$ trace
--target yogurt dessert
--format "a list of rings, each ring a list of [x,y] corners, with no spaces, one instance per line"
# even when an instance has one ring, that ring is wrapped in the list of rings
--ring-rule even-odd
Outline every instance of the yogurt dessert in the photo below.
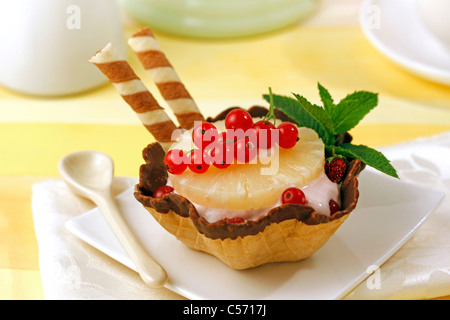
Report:
[[[162,227],[190,248],[208,253],[234,269],[246,269],[273,262],[298,261],[311,256],[327,242],[355,208],[359,199],[358,176],[367,164],[392,176],[396,176],[395,170],[381,153],[366,146],[352,144],[352,137],[348,133],[378,102],[377,95],[367,92],[356,92],[335,103],[328,91],[319,84],[319,91],[324,107],[313,105],[302,96],[294,94],[295,99],[271,94],[264,95],[270,107],[254,106],[247,110],[237,107],[226,109],[212,119],[203,116],[158,44],[150,29],[144,28],[133,35],[129,42],[145,68],[150,73],[163,97],[178,119],[179,125],[175,124],[126,62],[110,44],[96,54],[91,60],[109,79],[156,140],[144,148],[142,153],[144,161],[139,170],[139,183],[135,188],[134,196]]]

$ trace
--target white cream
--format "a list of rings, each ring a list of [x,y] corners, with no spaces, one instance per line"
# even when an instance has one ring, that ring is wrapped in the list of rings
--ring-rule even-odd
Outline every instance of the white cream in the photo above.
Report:
[[[316,211],[318,213],[323,215],[330,216],[329,200],[335,200],[341,206],[340,196],[339,185],[330,181],[326,174],[323,171],[320,176],[309,184],[301,188],[305,195],[309,206],[313,207]]]
[[[309,184],[300,188],[305,194],[309,206],[315,209],[317,213],[327,216],[330,216],[329,202],[332,199],[341,205],[339,187],[339,185],[330,181],[323,171],[320,176]],[[193,203],[197,210],[200,216],[204,217],[207,221],[212,223],[227,218],[229,219],[234,218],[241,218],[245,220],[256,220],[267,213],[274,208],[281,205],[281,193],[280,196],[280,200],[271,207],[258,209],[246,210],[234,210],[211,208]],[[170,185],[170,180],[167,184]]]

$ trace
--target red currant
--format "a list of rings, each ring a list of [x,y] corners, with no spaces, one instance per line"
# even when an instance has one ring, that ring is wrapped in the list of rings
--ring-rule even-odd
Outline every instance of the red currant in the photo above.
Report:
[[[285,190],[282,195],[282,203],[284,204],[288,203],[297,204],[307,205],[307,200],[305,195],[303,191],[297,188],[293,187]]]
[[[228,143],[224,143],[218,144],[215,148],[211,150],[211,163],[216,167],[220,169],[224,169],[228,167],[233,163],[234,157],[233,152],[234,154],[234,143]]]
[[[212,148],[214,144],[219,138],[219,133],[216,127],[212,123],[204,122],[194,127],[192,134],[192,139],[195,146],[202,150],[208,150]]]
[[[224,220],[232,224],[235,224],[244,223],[244,220],[241,218],[235,217],[237,218],[225,218]]]
[[[253,120],[251,116],[247,111],[240,109],[235,109],[228,113],[228,114],[225,119],[225,126],[227,129],[231,129],[235,130],[237,129],[241,129],[245,131],[249,129],[253,126]]]
[[[195,173],[200,174],[204,173],[209,169],[210,163],[209,155],[205,152],[200,149],[196,149],[191,152],[190,157],[190,164],[188,165],[190,170]]]
[[[235,150],[234,148],[235,153],[234,156],[238,163],[248,163],[252,161],[257,157],[257,153],[258,151],[257,146],[256,139],[252,139],[248,137],[243,138],[245,139],[241,139],[235,142]]]
[[[329,202],[330,214],[330,216],[339,211],[340,211],[340,207],[338,203],[334,200],[332,198]]]
[[[174,191],[174,189],[173,187],[164,185],[156,189],[153,194],[153,198],[162,198],[164,194],[170,193]]]
[[[220,134],[219,135],[216,145],[217,146],[227,143],[229,144],[234,142],[235,140],[235,138],[233,130],[227,130],[223,132],[218,133]]]
[[[280,124],[278,127],[280,135],[279,139],[279,143],[280,147],[287,149],[293,148],[296,144],[299,139],[297,127],[293,124],[288,122],[287,122]]]
[[[172,174],[177,175],[182,174],[186,169],[189,162],[189,160],[187,156],[184,152],[183,150],[177,149],[172,149],[165,155],[164,164],[168,172]]]
[[[275,138],[275,135],[272,135],[274,129],[275,130],[276,130],[275,126],[270,121],[262,120],[257,122],[253,125],[253,129],[256,131],[257,143],[258,148],[263,149],[270,149],[273,145],[277,143]]]

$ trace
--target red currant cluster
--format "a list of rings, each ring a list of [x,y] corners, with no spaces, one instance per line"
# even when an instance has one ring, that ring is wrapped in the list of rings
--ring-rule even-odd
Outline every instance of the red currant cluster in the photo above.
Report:
[[[238,163],[249,163],[255,160],[258,154],[258,150],[262,149],[267,150],[277,145],[282,148],[288,149],[294,147],[299,139],[297,127],[290,123],[282,123],[277,127],[268,120],[262,120],[255,123],[250,115],[247,111],[240,109],[234,109],[227,116],[225,120],[226,132],[220,132],[212,123],[204,122],[194,127],[192,134],[192,139],[194,144],[197,148],[187,153],[179,149],[170,150],[166,155],[164,162],[169,173],[177,175],[182,173],[188,168],[193,172],[200,174],[206,172],[211,165],[221,169],[227,168],[236,161]]]

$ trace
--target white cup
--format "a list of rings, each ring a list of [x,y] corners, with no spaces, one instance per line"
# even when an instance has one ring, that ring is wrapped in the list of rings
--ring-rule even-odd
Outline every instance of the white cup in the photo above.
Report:
[[[448,49],[450,50],[450,0],[417,0],[417,5],[419,13],[424,25],[432,35]]]
[[[0,0],[0,84],[6,87],[23,93],[35,95],[54,96],[73,94],[91,89],[105,83],[106,78],[92,65],[88,62],[89,58],[111,41],[125,54],[126,46],[118,9],[115,0],[26,0],[12,1]]]

